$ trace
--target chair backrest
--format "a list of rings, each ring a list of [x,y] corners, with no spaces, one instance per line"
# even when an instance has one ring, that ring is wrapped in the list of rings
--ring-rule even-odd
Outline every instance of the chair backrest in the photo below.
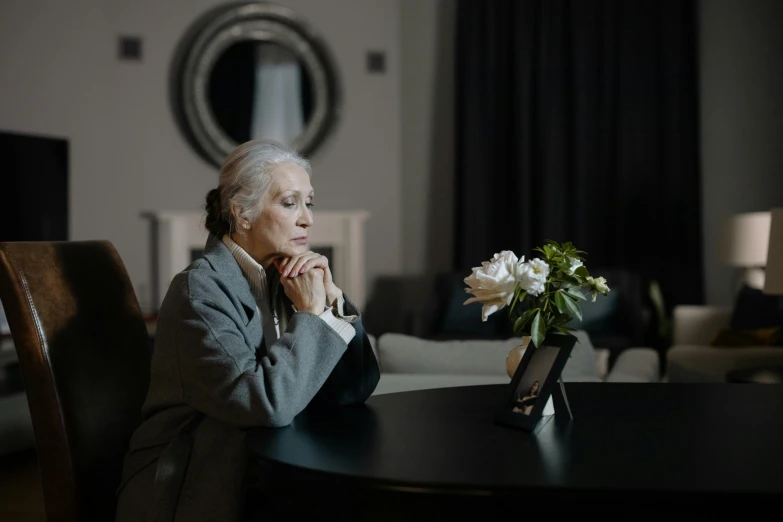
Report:
[[[18,356],[34,429],[47,518],[51,521],[113,520],[123,460],[133,431],[141,421],[141,410],[148,388],[151,356],[150,341],[139,306],[122,261],[111,243],[104,241],[79,242],[0,242],[0,294]]]

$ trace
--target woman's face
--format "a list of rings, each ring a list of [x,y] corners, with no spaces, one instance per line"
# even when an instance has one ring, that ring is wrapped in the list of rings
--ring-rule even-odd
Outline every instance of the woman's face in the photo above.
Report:
[[[539,386],[539,385],[538,381],[536,381],[532,384],[531,389],[531,393],[537,393]]]
[[[274,168],[271,174],[272,181],[262,203],[262,211],[254,222],[250,224],[250,229],[244,229],[246,235],[236,234],[234,238],[256,261],[266,268],[273,259],[280,257],[288,257],[306,252],[308,243],[308,228],[313,224],[312,205],[314,195],[308,173],[296,163],[285,163]]]

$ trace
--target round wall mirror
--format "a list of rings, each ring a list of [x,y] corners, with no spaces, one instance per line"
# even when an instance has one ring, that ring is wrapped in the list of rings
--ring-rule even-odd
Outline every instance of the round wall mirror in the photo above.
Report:
[[[176,120],[189,142],[204,159],[218,167],[237,145],[253,139],[272,139],[288,145],[305,155],[312,155],[334,127],[339,112],[340,96],[337,73],[330,53],[325,44],[297,14],[289,9],[275,4],[254,2],[222,5],[207,12],[194,23],[179,45],[172,69],[171,94]]]

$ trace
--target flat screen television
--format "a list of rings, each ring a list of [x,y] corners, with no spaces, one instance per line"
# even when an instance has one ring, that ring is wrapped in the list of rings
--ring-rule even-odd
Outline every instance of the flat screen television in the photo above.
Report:
[[[69,193],[68,188],[69,146],[67,139],[0,131],[0,241],[47,241],[68,240],[69,229],[68,210]]]

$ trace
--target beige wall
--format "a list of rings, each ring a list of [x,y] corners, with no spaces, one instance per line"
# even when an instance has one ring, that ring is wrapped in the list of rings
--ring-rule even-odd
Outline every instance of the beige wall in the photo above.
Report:
[[[699,4],[700,48],[701,160],[703,211],[703,240],[707,304],[731,305],[733,297],[732,292],[733,272],[716,258],[719,228],[722,220],[733,213],[763,211],[775,206],[783,206],[783,94],[783,69],[780,64],[783,54],[783,32],[779,29],[783,18],[783,3],[779,0],[701,0]]]
[[[147,223],[139,216],[143,210],[200,209],[205,193],[216,184],[217,172],[190,149],[176,128],[167,100],[167,76],[173,49],[188,24],[206,9],[220,2],[208,0],[68,0],[4,0],[0,8],[0,129],[65,137],[70,140],[70,238],[112,240],[123,258],[143,306],[147,305],[150,293],[149,239]],[[286,0],[279,3],[295,9],[314,26],[331,46],[342,80],[344,103],[340,122],[334,134],[312,160],[315,172],[313,180],[317,193],[317,209],[341,210],[363,207],[372,213],[367,225],[368,278],[401,271],[401,191],[399,41],[399,5],[393,0]],[[137,63],[117,60],[117,37],[126,33],[143,37],[143,60]],[[379,49],[387,53],[387,73],[381,76],[365,73],[365,52]]]

